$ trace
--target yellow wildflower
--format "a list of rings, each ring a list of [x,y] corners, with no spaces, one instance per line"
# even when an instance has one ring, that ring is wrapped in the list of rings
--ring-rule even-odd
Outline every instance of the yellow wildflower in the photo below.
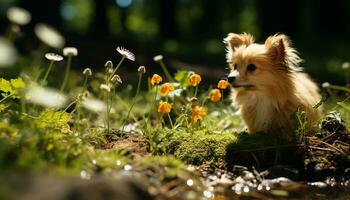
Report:
[[[162,77],[157,74],[154,74],[151,79],[151,84],[154,85],[158,85],[161,81],[162,83]]]
[[[189,81],[190,85],[192,85],[194,87],[198,86],[201,81],[201,76],[198,74],[193,74],[189,77]]]
[[[192,122],[197,122],[199,120],[203,120],[203,119],[206,115],[206,109],[204,107],[196,106],[192,109]]]
[[[211,92],[211,96],[210,98],[212,102],[216,102],[220,101],[221,97],[222,97],[221,93],[219,89],[213,89]]]
[[[174,87],[172,83],[166,83],[162,84],[160,88],[160,92],[161,96],[166,96],[170,93],[168,92],[174,91],[175,88]]]
[[[218,88],[223,90],[226,89],[229,85],[228,81],[224,80],[220,80],[217,85],[217,89]]]
[[[171,104],[167,102],[161,101],[160,100],[158,108],[158,112],[162,114],[166,114],[170,112],[172,108]]]

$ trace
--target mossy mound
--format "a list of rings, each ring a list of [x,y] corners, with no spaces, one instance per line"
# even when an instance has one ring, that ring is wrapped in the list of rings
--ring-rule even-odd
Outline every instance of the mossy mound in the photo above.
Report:
[[[277,164],[296,164],[296,162],[302,161],[301,156],[294,142],[282,141],[282,140],[272,136],[260,134],[252,135],[245,133],[219,132],[213,132],[203,129],[194,130],[190,132],[183,130],[173,130],[165,129],[158,133],[159,139],[159,149],[162,153],[171,154],[188,164],[199,165],[206,163],[216,163],[219,161],[225,161],[227,165],[227,169],[232,169],[233,165],[255,166],[257,168],[265,168]]]
[[[228,132],[216,133],[212,133],[202,129],[197,130],[193,130],[189,132],[185,130],[173,130],[165,129],[158,133],[159,135],[159,149],[162,153],[171,154],[187,163],[187,164],[200,165],[206,162],[215,162],[225,158],[226,150],[230,143],[235,143],[236,139],[235,134]]]

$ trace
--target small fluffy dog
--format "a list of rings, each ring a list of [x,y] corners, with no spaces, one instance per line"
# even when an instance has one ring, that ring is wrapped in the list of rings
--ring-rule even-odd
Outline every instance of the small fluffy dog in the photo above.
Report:
[[[291,43],[288,37],[282,34],[278,34],[268,37],[263,45],[255,43],[252,35],[244,33],[242,34],[229,33],[224,42],[227,46],[227,53],[226,58],[231,70],[228,79],[232,87],[232,94],[233,104],[238,107],[241,115],[250,133],[261,132],[275,134],[283,138],[292,138],[295,126],[292,116],[298,111],[304,111],[309,128],[315,124],[321,115],[321,108],[313,108],[320,100],[319,90],[316,84],[311,80],[307,74],[303,73],[299,63],[302,61],[295,49],[291,47]]]

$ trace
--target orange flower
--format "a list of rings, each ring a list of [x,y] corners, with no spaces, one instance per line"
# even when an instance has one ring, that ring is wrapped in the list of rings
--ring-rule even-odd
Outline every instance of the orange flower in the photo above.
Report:
[[[223,90],[226,89],[229,85],[228,81],[224,80],[220,80],[217,85],[217,89],[218,88]]]
[[[222,97],[221,93],[219,89],[213,89],[211,92],[211,100],[212,102],[216,102],[220,101],[221,97]]]
[[[190,85],[192,85],[194,87],[198,86],[201,81],[201,76],[198,74],[193,74],[189,77],[189,81]]]
[[[192,122],[197,122],[199,120],[203,120],[203,119],[206,115],[206,109],[204,107],[196,106],[192,109]]]
[[[174,91],[175,88],[174,87],[172,83],[166,83],[162,84],[160,88],[160,92],[161,96],[166,96],[170,93],[168,92]]]
[[[151,84],[154,85],[158,85],[161,81],[162,83],[162,77],[157,74],[154,74],[151,79]]]
[[[158,108],[158,112],[162,114],[166,114],[170,112],[172,108],[171,104],[167,102],[161,101],[160,100]]]

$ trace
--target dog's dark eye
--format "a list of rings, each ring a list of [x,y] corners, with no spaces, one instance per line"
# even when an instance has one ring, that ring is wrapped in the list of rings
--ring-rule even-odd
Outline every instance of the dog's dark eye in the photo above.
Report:
[[[250,64],[247,66],[247,70],[251,72],[255,71],[256,70],[256,66],[254,64]]]

